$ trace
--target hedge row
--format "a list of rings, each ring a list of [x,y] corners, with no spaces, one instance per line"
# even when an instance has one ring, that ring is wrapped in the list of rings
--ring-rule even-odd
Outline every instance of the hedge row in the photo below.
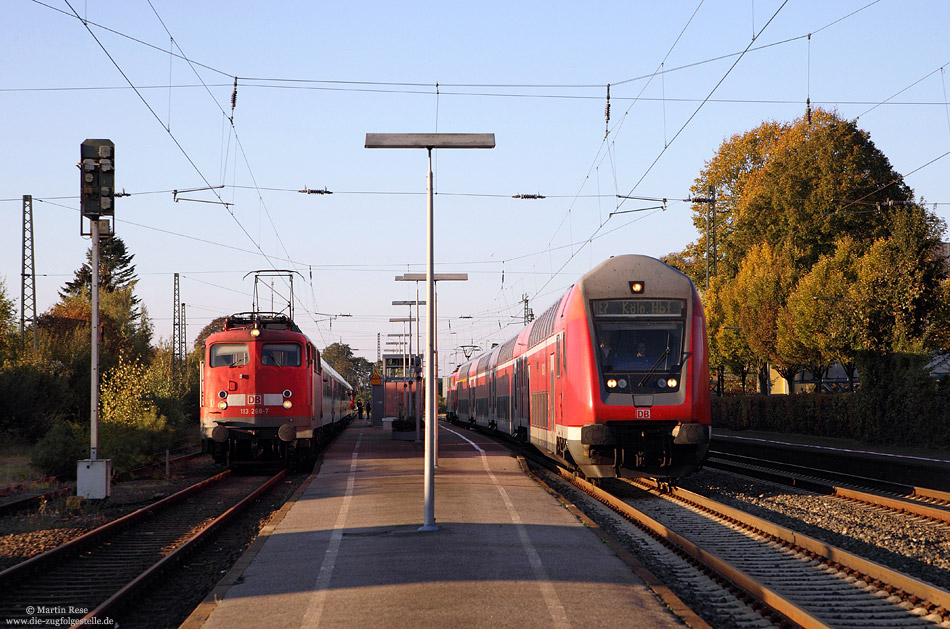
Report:
[[[712,418],[714,430],[717,426],[733,430],[758,430],[819,436],[852,438],[867,443],[943,448],[950,448],[950,395],[946,390],[929,388],[899,395],[888,392],[861,392],[853,394],[840,394],[758,395],[732,396],[712,399]]]

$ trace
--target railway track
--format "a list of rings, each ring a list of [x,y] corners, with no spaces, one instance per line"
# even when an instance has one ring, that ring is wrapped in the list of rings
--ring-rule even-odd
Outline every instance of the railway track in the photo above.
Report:
[[[28,623],[62,626],[86,626],[91,623],[110,625],[116,611],[145,584],[217,530],[244,507],[284,477],[285,471],[268,478],[234,475],[224,472],[92,531],[57,548],[16,565],[0,573],[0,617],[11,620],[18,619]]]
[[[23,490],[25,494],[10,494],[0,497],[0,516],[7,515],[30,509],[47,501],[66,496],[74,491],[74,485],[68,485],[52,490],[36,492],[35,490],[27,489]]]
[[[897,488],[909,486],[929,487],[944,492],[950,491],[950,461],[937,457],[913,456],[878,452],[842,447],[835,447],[762,438],[715,434],[711,442],[710,455],[722,458],[734,456],[769,461],[773,466],[803,467],[816,471],[820,470],[823,477],[849,482],[847,478],[861,478],[861,485],[887,491]]]
[[[664,494],[644,483],[613,482],[605,484],[610,491],[592,485],[561,468],[560,476],[602,502],[708,572],[713,574],[754,608],[766,609],[773,622],[808,627],[930,627],[950,621],[950,593],[842,550],[682,489]]]
[[[833,472],[745,456],[717,453],[708,458],[705,466],[739,474],[757,479],[769,481],[890,511],[915,515],[937,522],[950,523],[950,492],[943,491],[892,482],[883,483],[875,479]]]
[[[71,482],[64,486],[45,491],[32,489],[37,484],[56,482],[51,478],[33,483],[25,483],[0,490],[0,516],[9,515],[29,509],[46,502],[67,496],[75,491],[75,483]],[[118,481],[127,480],[146,473],[153,473],[163,465],[167,471],[171,465],[179,465],[197,459],[202,453],[191,453],[171,459],[152,463],[121,475]]]

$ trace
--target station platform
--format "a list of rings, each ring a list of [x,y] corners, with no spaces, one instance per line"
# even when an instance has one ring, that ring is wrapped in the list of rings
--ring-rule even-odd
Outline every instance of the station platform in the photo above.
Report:
[[[511,453],[482,435],[442,424],[434,498],[436,531],[418,531],[423,521],[424,446],[420,443],[393,440],[390,432],[362,420],[353,422],[325,452],[321,465],[272,530],[243,557],[212,594],[182,626],[229,629],[236,627],[584,627],[684,627],[684,622],[670,611],[668,604],[582,522],[521,469]]]

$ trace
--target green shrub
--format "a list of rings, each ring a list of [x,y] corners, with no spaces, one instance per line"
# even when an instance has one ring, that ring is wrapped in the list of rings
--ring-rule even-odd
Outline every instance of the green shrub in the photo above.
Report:
[[[136,360],[128,360],[124,355],[120,355],[118,364],[103,376],[100,398],[101,406],[99,429],[99,450],[101,458],[113,459],[113,468],[118,473],[146,464],[156,454],[172,446],[175,432],[169,427],[165,416],[161,414],[154,402],[149,388],[150,380],[144,366]]]
[[[31,450],[31,464],[45,475],[74,479],[77,471],[77,461],[89,457],[89,437],[79,425],[67,421],[53,419],[49,430]]]
[[[31,356],[22,359],[7,361],[0,368],[0,433],[34,444],[53,426],[52,418],[68,413],[72,396],[70,392],[68,375],[56,366],[42,363]]]

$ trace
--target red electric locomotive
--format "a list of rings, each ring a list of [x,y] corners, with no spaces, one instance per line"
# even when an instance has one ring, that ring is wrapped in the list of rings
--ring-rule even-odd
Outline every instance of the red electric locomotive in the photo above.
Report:
[[[448,417],[506,433],[534,445],[589,477],[649,477],[672,480],[693,472],[705,458],[711,434],[708,352],[705,318],[700,296],[688,276],[656,259],[639,255],[614,256],[582,276],[556,303],[513,338],[489,352],[462,364],[448,380]]]
[[[352,388],[329,365],[321,363],[320,353],[287,315],[276,313],[253,312],[236,314],[227,318],[224,330],[210,335],[205,342],[205,358],[202,364],[200,418],[203,451],[212,455],[216,461],[232,465],[245,462],[276,461],[288,466],[306,464],[314,460],[317,443],[322,436],[341,426],[341,421],[352,412]]]

